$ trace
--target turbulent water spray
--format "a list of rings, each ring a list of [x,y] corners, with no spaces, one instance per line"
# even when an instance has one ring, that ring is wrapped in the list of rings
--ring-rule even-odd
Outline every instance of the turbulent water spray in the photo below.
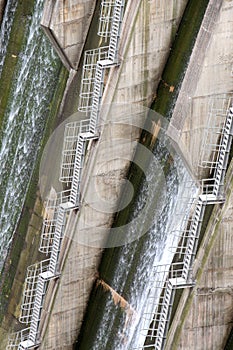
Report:
[[[15,12],[18,0],[8,0],[5,8],[4,15],[1,26],[0,35],[0,76],[2,75],[1,74],[5,58],[10,35],[11,29],[13,22]]]
[[[40,23],[43,7],[44,0],[35,1],[35,8],[28,27],[25,45],[20,55],[16,69],[16,74],[12,88],[10,98],[4,118],[1,137],[0,158],[0,184],[1,188],[0,207],[0,254],[1,258],[0,265],[1,268],[8,249],[9,243],[12,238],[21,212],[29,182],[32,174],[34,164],[46,121],[46,117],[48,113],[48,105],[51,99],[52,88],[59,71],[60,64],[51,47],[41,30]]]
[[[114,276],[110,283],[112,288],[125,297],[131,308],[135,311],[133,316],[129,321],[125,313],[118,311],[118,317],[113,316],[116,312],[116,304],[109,298],[104,308],[101,324],[95,335],[95,340],[93,343],[93,349],[110,349],[121,350],[137,348],[139,344],[143,345],[146,337],[141,335],[142,319],[150,291],[153,289],[153,278],[151,278],[151,273],[157,264],[170,264],[175,253],[169,249],[178,244],[178,237],[174,236],[174,227],[178,230],[181,228],[187,206],[187,200],[191,193],[189,187],[187,190],[187,183],[192,183],[190,176],[184,166],[182,162],[178,157],[166,178],[166,204],[163,211],[159,216],[155,214],[152,227],[146,235],[144,240],[143,247],[140,244],[140,253],[137,257],[137,251],[139,248],[138,242],[132,243],[121,248],[120,256],[114,271]],[[141,203],[143,203],[148,193],[146,183],[144,183],[140,192],[135,210],[136,213],[141,210]],[[158,190],[156,185],[156,167],[152,162],[149,167],[150,179],[154,184],[154,190],[153,197],[156,198],[156,194]],[[160,149],[160,154],[166,155],[167,150]],[[143,230],[143,221],[142,228],[135,227],[135,230]],[[195,186],[193,186],[191,191],[195,192]],[[128,276],[128,271],[131,271],[131,276]],[[149,215],[145,212],[145,218]]]

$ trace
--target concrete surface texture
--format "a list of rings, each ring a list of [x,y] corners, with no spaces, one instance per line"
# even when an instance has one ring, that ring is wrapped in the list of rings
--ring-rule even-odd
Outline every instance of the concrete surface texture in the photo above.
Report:
[[[120,43],[120,66],[112,68],[105,76],[106,85],[103,100],[105,104],[100,117],[100,140],[91,142],[88,152],[88,159],[83,177],[83,202],[79,213],[70,215],[69,221],[67,225],[63,250],[62,274],[59,281],[55,281],[50,285],[43,314],[43,319],[41,332],[42,338],[41,348],[46,350],[53,349],[72,349],[72,344],[76,340],[81,324],[93,282],[97,276],[96,274],[102,251],[101,247],[111,226],[113,217],[127,170],[140,134],[140,129],[132,125],[142,126],[145,118],[143,111],[134,114],[136,119],[132,119],[129,113],[122,113],[122,109],[112,107],[108,109],[107,104],[115,102],[128,103],[142,103],[147,107],[150,103],[158,83],[170,48],[172,36],[177,27],[187,1],[165,1],[157,0],[152,2],[146,1],[137,2],[133,0],[127,2]],[[53,294],[55,298],[54,304],[51,302]]]
[[[77,69],[89,27],[96,4],[96,0],[46,0],[41,24],[50,40],[55,48],[63,63],[68,69]]]
[[[210,0],[205,17],[200,30],[180,91],[169,129],[169,133],[173,139],[182,145],[184,155],[188,160],[196,177],[200,178],[204,175],[203,171],[199,166],[203,157],[207,158],[211,155],[207,153],[203,154],[203,140],[208,122],[208,116],[211,111],[212,104],[216,108],[221,108],[224,98],[226,101],[232,96],[233,80],[231,74],[233,55],[232,49],[233,45],[233,0]]]
[[[233,215],[233,209],[232,205],[233,197],[233,160],[228,172],[226,183],[226,201],[222,208],[219,205],[215,207],[208,225],[205,236],[201,245],[196,259],[194,265],[194,277],[197,283],[193,289],[186,289],[183,294],[170,330],[165,349],[184,350],[188,349],[199,350],[203,350],[224,349],[225,344],[232,327],[233,303],[233,278],[232,274],[233,258],[232,254],[233,244],[232,237]]]
[[[114,101],[122,103],[133,103],[137,102],[147,106],[152,102],[157,86],[162,74],[163,68],[170,51],[171,43],[177,28],[187,2],[186,0],[176,1],[178,0],[170,1],[164,0],[148,1],[140,1],[134,18],[131,17],[134,12],[135,2],[130,2],[130,6],[126,7],[125,20],[121,36],[121,40],[119,50],[119,54],[122,59],[120,76],[115,91]],[[129,30],[133,30],[130,40],[126,40]],[[108,80],[111,84],[112,79]]]

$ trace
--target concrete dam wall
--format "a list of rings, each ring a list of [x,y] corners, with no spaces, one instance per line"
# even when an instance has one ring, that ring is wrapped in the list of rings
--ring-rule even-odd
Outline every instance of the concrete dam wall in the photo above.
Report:
[[[127,1],[123,23],[119,49],[120,67],[111,68],[108,74],[103,97],[103,103],[107,105],[111,103],[140,103],[148,107],[153,99],[154,92],[159,82],[163,68],[170,50],[170,45],[187,1],[175,1],[169,6],[163,2],[154,3]],[[98,208],[98,201],[89,203],[81,207],[78,218],[72,215],[67,227],[67,231],[72,238],[60,282],[57,287],[56,298],[53,308],[49,312],[50,306],[45,309],[45,314],[49,313],[50,317],[47,326],[43,326],[42,348],[47,349],[59,348],[62,340],[67,349],[71,348],[81,326],[83,317],[92,286],[97,275],[97,269],[103,249],[85,247],[77,243],[79,234],[92,238],[94,243],[96,227],[100,228],[107,235],[112,222],[112,214],[102,213],[92,208]],[[140,128],[132,126],[132,120],[113,108],[114,113],[111,117],[111,123],[118,122],[122,119],[122,123],[129,125],[123,128],[104,126],[101,132],[99,140],[90,151],[90,163],[86,172],[88,178],[83,185],[86,189],[86,197],[93,197],[93,193],[88,194],[88,183],[92,178],[98,185],[96,191],[101,198],[114,200],[117,205],[119,197],[122,181],[125,177],[129,164],[128,159],[132,159],[135,149],[135,141],[139,140]],[[144,110],[134,124],[142,127],[146,117]],[[105,182],[105,178],[111,178],[114,172],[114,187]],[[107,122],[104,110],[100,117],[100,126]],[[47,300],[51,300],[51,295],[49,291]],[[66,332],[68,323],[70,331]],[[51,286],[51,294],[55,287]],[[106,158],[112,161],[106,163]]]
[[[45,350],[62,349],[73,349],[82,326],[92,289],[99,276],[99,266],[107,238],[114,221],[120,199],[125,195],[122,191],[147,115],[145,107],[149,107],[156,98],[158,85],[162,83],[169,95],[174,96],[174,107],[167,133],[171,139],[174,146],[183,159],[196,182],[208,176],[208,169],[199,165],[212,157],[212,149],[208,149],[206,137],[211,121],[210,117],[228,110],[232,102],[233,80],[232,76],[233,58],[233,0],[210,0],[207,7],[183,76],[179,85],[174,86],[161,78],[186,7],[189,0],[126,0],[117,51],[117,62],[109,64],[104,71],[103,82],[103,93],[97,129],[99,134],[88,142],[81,181],[81,201],[76,209],[69,212],[61,247],[58,265],[59,275],[49,281],[41,310],[37,338],[39,348]],[[225,202],[213,205],[193,267],[193,277],[196,284],[192,288],[184,289],[177,304],[172,311],[172,319],[166,341],[163,345],[163,349],[202,349],[207,350],[224,348],[232,327],[233,301],[231,270],[232,264],[231,252],[232,248],[232,161],[230,162],[225,183]],[[77,92],[81,92],[83,80],[81,63],[85,62],[84,50],[91,37],[96,46],[92,49],[101,49],[105,42],[97,36],[96,26],[103,1],[67,0],[46,0],[41,25],[64,65],[69,71],[70,77],[59,113],[59,118],[65,118],[69,111],[76,108],[76,101],[72,107],[66,102],[76,100]],[[161,125],[154,125],[150,132],[156,140]],[[101,210],[102,203],[110,203],[111,210]],[[16,311],[12,310],[13,317],[18,316],[19,304]],[[124,104],[124,111],[115,104]],[[218,136],[215,135],[214,143],[218,143]],[[16,324],[15,331],[23,328]]]
[[[77,69],[90,24],[96,4],[96,1],[79,1],[81,0],[73,1],[59,1],[47,0],[45,4],[43,16],[41,23],[42,26],[57,52],[63,63],[68,69]]]

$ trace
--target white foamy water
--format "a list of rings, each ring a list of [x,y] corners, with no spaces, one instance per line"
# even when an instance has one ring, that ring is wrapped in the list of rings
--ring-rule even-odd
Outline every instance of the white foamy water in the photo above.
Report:
[[[151,163],[149,171],[150,175],[149,180],[155,184],[154,188],[154,192],[152,200],[158,199],[162,203],[163,199],[165,203],[162,211],[155,214],[152,227],[147,234],[143,246],[139,246],[136,242],[121,248],[120,257],[115,270],[113,279],[110,283],[111,287],[124,297],[130,305],[130,311],[118,311],[118,316],[115,317],[116,311],[116,307],[111,299],[108,300],[103,313],[101,325],[96,332],[93,350],[105,349],[106,350],[131,350],[143,345],[145,340],[145,335],[142,335],[143,321],[143,316],[147,303],[148,297],[152,290],[154,281],[151,275],[154,267],[158,264],[170,264],[173,258],[173,254],[171,248],[178,244],[178,238],[174,233],[175,229],[180,230],[183,222],[184,216],[187,210],[187,202],[190,198],[191,193],[187,193],[187,182],[191,180],[183,165],[178,162],[172,169],[166,179],[167,183],[164,189],[158,189],[158,185],[156,175],[156,169]],[[137,202],[134,215],[140,212],[147,195],[147,187],[144,183]],[[159,298],[158,290],[154,289],[154,298]],[[143,229],[144,223],[142,219],[141,227],[134,227],[135,230]],[[145,213],[145,221],[149,213]],[[177,212],[183,213],[183,215],[177,215]],[[160,196],[156,197],[159,190]],[[160,150],[162,154],[165,150]],[[179,198],[184,200],[178,201]]]
[[[1,190],[0,201],[0,257],[1,255],[0,267],[2,266],[10,243],[18,222],[26,194],[28,186],[33,170],[33,168],[48,114],[48,106],[52,96],[52,92],[59,69],[59,61],[41,30],[40,23],[43,7],[44,0],[37,0],[35,4],[34,12],[28,25],[27,37],[24,48],[20,54],[18,65],[11,92],[11,97],[5,114],[1,136],[0,155],[0,186]]]
[[[144,346],[145,338],[145,329],[149,328],[151,321],[148,317],[147,325],[145,322],[145,312],[153,314],[156,310],[148,304],[148,298],[153,299],[153,306],[158,302],[163,284],[164,282],[160,283],[155,279],[160,275],[155,273],[157,265],[171,265],[174,255],[172,248],[177,247],[179,239],[177,232],[181,232],[184,228],[184,223],[190,208],[191,201],[190,200],[196,192],[194,184],[190,187],[191,178],[184,168],[179,170],[181,170],[180,174],[182,179],[179,183],[178,192],[176,196],[172,192],[172,187],[170,187],[170,195],[168,194],[170,201],[169,206],[167,209],[167,219],[162,222],[165,239],[162,244],[158,244],[158,251],[161,253],[154,256],[153,265],[147,267],[147,280],[143,292],[140,294],[138,293],[136,298],[132,298],[131,302],[137,311],[137,317],[134,324],[132,326],[128,331],[127,337],[129,341],[128,350],[136,349]],[[137,290],[137,278],[132,286],[132,290]],[[136,276],[145,282],[145,274]],[[163,270],[162,266],[159,270]]]
[[[4,63],[7,47],[9,41],[10,33],[13,21],[16,8],[18,0],[8,0],[5,9],[0,31],[0,75],[1,77],[2,68]]]

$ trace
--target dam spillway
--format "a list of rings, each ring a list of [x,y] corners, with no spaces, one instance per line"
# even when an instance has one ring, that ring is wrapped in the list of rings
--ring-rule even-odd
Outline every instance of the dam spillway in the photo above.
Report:
[[[104,98],[108,99],[107,92],[108,90],[107,89],[109,87],[111,91],[112,88],[114,92],[115,91],[112,87],[112,85],[114,83],[114,80],[113,78],[113,81],[111,81],[112,84],[106,86],[108,87],[106,88],[105,86],[105,90],[104,94],[105,92]],[[113,77],[116,76],[117,72],[117,69],[119,68],[115,68],[110,71],[110,77],[115,78]],[[56,342],[56,339],[55,341],[56,335],[55,337],[55,338],[51,338],[49,339],[53,339],[50,344],[51,344],[51,345],[46,345],[47,346],[51,346],[52,349],[54,345],[52,345],[52,344],[56,344],[52,342]],[[57,285],[58,289],[58,283],[54,282],[53,283]],[[72,219],[74,220],[74,215],[72,215]],[[47,339],[47,344],[49,344],[48,340]],[[44,343],[43,346],[45,346],[46,343]],[[58,298],[58,303],[59,301],[59,296]],[[53,327],[51,323],[50,325],[52,327]],[[212,185],[213,184],[209,185],[212,186]],[[63,326],[64,328],[65,326],[65,325]],[[127,12],[126,13],[129,15]],[[123,34],[124,36],[124,31]],[[80,256],[81,258],[81,253]],[[65,327],[64,329],[65,332]],[[58,346],[57,344],[56,346]],[[65,293],[65,290],[64,291]]]
[[[39,2],[34,12],[34,16],[28,28],[27,33],[28,37],[18,65],[18,72],[11,89],[11,96],[2,122],[1,143],[1,184],[2,188],[1,193],[1,259],[0,266],[3,266],[9,244],[11,240],[20,216],[19,209],[24,201],[25,195],[32,172],[28,171],[28,167],[32,169],[37,155],[37,146],[40,142],[44,126],[46,120],[43,115],[48,105],[51,96],[49,92],[46,88],[47,83],[53,85],[53,80],[59,69],[59,62],[47,41],[43,36],[39,26],[43,2]],[[40,42],[39,50],[37,45]],[[11,11],[9,16],[12,16]]]

